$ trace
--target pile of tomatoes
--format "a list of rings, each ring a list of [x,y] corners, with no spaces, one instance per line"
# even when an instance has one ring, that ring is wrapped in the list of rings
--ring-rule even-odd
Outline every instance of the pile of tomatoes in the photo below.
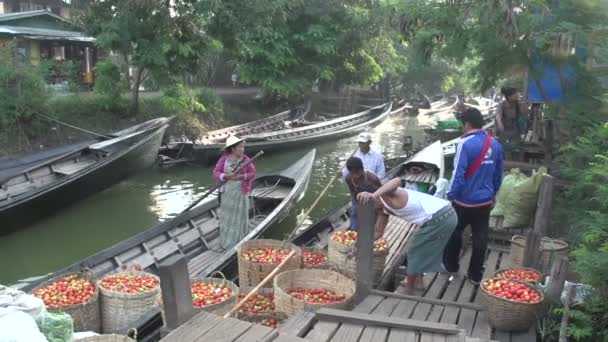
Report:
[[[160,284],[158,278],[152,276],[139,274],[118,273],[118,274],[109,275],[103,278],[99,284],[103,289],[125,293],[140,293],[152,291],[158,289]]]
[[[240,312],[254,314],[269,313],[273,313],[275,310],[274,299],[274,295],[270,294],[255,294],[241,307]],[[239,294],[239,301],[243,299],[247,295],[243,294]]]
[[[96,289],[92,282],[78,275],[70,275],[59,279],[46,287],[35,290],[32,294],[37,297],[41,298],[47,308],[52,309],[61,308],[66,306],[86,303],[94,296]]]
[[[535,289],[524,283],[508,279],[488,279],[483,282],[482,285],[485,290],[495,296],[515,302],[528,303],[537,303],[542,301],[542,295],[539,290]]]
[[[349,230],[344,231],[339,231],[334,233],[331,237],[331,239],[344,245],[350,245],[354,243],[357,239],[357,232]],[[388,248],[386,240],[383,238],[374,241],[374,252],[385,252]]]
[[[192,293],[193,299],[193,306],[199,308],[205,307],[209,305],[217,304],[223,302],[228,299],[233,295],[233,290],[223,285],[217,285],[198,281],[200,282],[194,282],[191,286]]]
[[[276,264],[280,263],[292,252],[288,249],[262,248],[255,248],[243,252],[242,256],[245,260],[250,261],[254,263],[267,264]]]
[[[505,279],[514,279],[523,281],[528,282],[537,282],[541,280],[542,275],[538,272],[534,270],[525,269],[517,268],[510,268],[496,274],[496,278]]]
[[[278,327],[279,321],[276,319],[272,319],[268,318],[266,319],[262,319],[264,320],[260,321],[260,324],[266,326],[276,329]]]
[[[297,299],[304,301],[308,303],[317,304],[330,304],[342,302],[345,300],[345,296],[339,295],[334,291],[329,289],[323,288],[313,288],[309,289],[299,288],[291,288],[288,292],[291,296]]]
[[[305,268],[316,267],[321,266],[326,264],[328,260],[326,255],[322,253],[318,252],[314,252],[304,251],[302,254],[303,267]]]

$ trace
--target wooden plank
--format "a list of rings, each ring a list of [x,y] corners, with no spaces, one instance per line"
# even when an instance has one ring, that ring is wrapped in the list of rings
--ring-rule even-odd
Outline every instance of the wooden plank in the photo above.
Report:
[[[446,342],[447,338],[447,335],[442,334],[438,334],[434,333],[436,334],[432,334],[432,342]]]
[[[475,323],[474,328],[471,335],[482,339],[491,339],[491,334],[492,328],[490,325],[485,311],[477,311],[477,317]]]
[[[365,326],[355,324],[343,323],[338,330],[335,335],[332,339],[332,342],[337,341],[355,341],[363,337]],[[392,312],[398,303],[398,300],[394,298],[387,298],[382,300],[376,308],[371,311],[374,314],[378,314],[382,315],[387,316]],[[370,336],[366,336],[367,340]]]
[[[455,325],[430,322],[423,322],[410,319],[403,319],[392,317],[383,317],[375,315],[332,309],[323,308],[316,312],[317,319],[330,321],[345,322],[356,324],[380,326],[402,329],[409,329],[448,334],[457,334],[459,330]]]
[[[418,342],[418,336],[416,332],[415,331],[399,329],[391,329],[389,337],[386,342]]]
[[[433,305],[432,309],[427,318],[427,321],[432,322],[440,322],[440,319],[446,307],[441,305]]]
[[[547,297],[548,297],[557,302],[559,301],[564,287],[568,269],[568,256],[561,256],[554,260],[551,269],[550,276],[550,280],[546,290]]]
[[[249,328],[246,332],[236,339],[235,342],[256,342],[261,341],[267,339],[273,339],[278,335],[278,331],[269,327],[257,324],[255,324]]]
[[[306,336],[307,339],[317,341],[326,342],[332,339],[339,327],[341,323],[333,322],[317,322],[314,327]],[[353,309],[354,312],[358,312],[367,313],[372,312],[374,309],[384,298],[383,296],[375,295],[371,295],[367,297]]]
[[[511,342],[511,333],[504,331],[495,330],[493,339],[500,342]],[[518,341],[513,341],[516,342]]]
[[[272,341],[277,342],[311,342],[308,340],[300,337],[289,335],[283,334],[279,333],[279,335]],[[212,341],[215,342],[217,341]]]
[[[300,337],[305,336],[307,332],[314,324],[315,320],[315,316],[314,312],[303,311],[290,318],[283,324],[279,327],[279,331],[286,334]]]
[[[410,318],[413,311],[416,305],[416,301],[408,300],[401,299],[399,303],[393,312],[390,316],[393,317],[406,318]]]
[[[427,332],[421,332],[420,338],[420,342],[433,342],[433,333]]]
[[[203,342],[207,341],[226,342],[231,342],[238,338],[250,328],[252,324],[247,322],[236,319],[230,318],[225,318],[227,319],[220,318],[222,321],[218,324],[195,340],[191,341]]]
[[[392,297],[402,299],[413,300],[411,301],[439,305],[454,306],[466,308],[473,310],[483,310],[483,306],[478,304],[470,303],[457,303],[452,301],[422,297],[408,295],[382,291],[376,290],[372,290],[371,294],[388,297]]]
[[[432,305],[432,304],[421,302],[419,302],[416,306],[416,307],[411,318],[415,320],[425,321],[427,317],[430,312]]]
[[[497,269],[498,262],[499,256],[499,252],[497,251],[492,250],[488,250],[488,254],[489,254],[488,258],[486,262],[484,272],[482,278],[486,279],[492,276],[495,271],[496,273]],[[481,297],[479,289],[475,295],[474,302],[477,303],[481,304]]]
[[[536,342],[536,324],[533,324],[528,331],[522,332],[511,332],[511,341],[514,342]]]
[[[163,342],[171,342],[194,341],[204,334],[218,325],[224,320],[217,316],[205,312],[201,312],[188,321],[183,325],[162,339]]]
[[[389,328],[379,327],[368,327],[363,330],[358,342],[367,342],[384,341],[387,339],[389,332]],[[400,302],[397,298],[386,298],[373,312],[373,314],[381,316],[390,316]]]
[[[357,272],[356,285],[356,303],[361,302],[368,295],[373,283],[373,253],[374,233],[374,229],[365,229],[359,230],[356,244],[357,250],[356,261],[357,263],[356,268]],[[376,219],[375,208],[375,204],[371,202],[361,205],[357,207],[358,223],[361,227],[374,227]]]
[[[461,308],[460,315],[458,321],[458,327],[465,329],[466,333],[467,336],[471,336],[475,322],[477,311],[472,310],[463,308],[462,310]]]
[[[534,231],[538,232],[541,237],[547,235],[547,230],[550,224],[550,219],[553,203],[555,179],[550,175],[544,175],[541,184],[537,201],[537,207],[534,220]]]
[[[524,255],[522,263],[524,267],[536,268],[540,254],[541,234],[535,231],[530,231],[526,236],[526,245],[524,251]]]
[[[425,295],[426,298],[439,299],[442,294],[449,284],[449,280],[450,276],[448,273],[441,273],[436,276],[435,280],[430,287]]]
[[[451,306],[446,306],[439,321],[440,323],[457,324],[458,322],[458,317],[460,312],[460,308],[459,307]]]

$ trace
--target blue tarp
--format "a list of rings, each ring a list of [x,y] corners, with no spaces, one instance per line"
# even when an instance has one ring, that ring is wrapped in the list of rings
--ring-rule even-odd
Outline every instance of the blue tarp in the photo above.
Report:
[[[533,74],[531,72],[527,93],[529,102],[542,102],[551,101],[549,102],[563,101],[564,97],[558,72],[557,66],[543,61],[539,58],[533,63],[535,71],[541,75],[540,80],[541,85],[547,97],[546,99],[543,98]],[[562,75],[567,82],[569,91],[573,90],[575,79],[575,70],[572,66],[566,65],[562,65],[560,70]],[[585,52],[582,48],[576,48],[576,54],[579,59],[584,58]]]

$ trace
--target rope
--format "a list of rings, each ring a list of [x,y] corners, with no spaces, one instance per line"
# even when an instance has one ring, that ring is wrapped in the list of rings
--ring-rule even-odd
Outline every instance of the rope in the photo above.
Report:
[[[37,114],[49,120],[50,120],[74,129],[79,130],[83,132],[107,139],[111,139],[111,137],[107,136],[97,133],[80,128],[61,121],[57,119],[51,117],[40,113]]]

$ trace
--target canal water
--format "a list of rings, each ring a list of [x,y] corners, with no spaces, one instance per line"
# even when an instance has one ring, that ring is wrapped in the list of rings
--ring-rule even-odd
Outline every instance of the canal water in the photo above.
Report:
[[[51,272],[97,252],[176,215],[214,184],[211,178],[212,168],[196,166],[176,166],[167,169],[153,168],[142,172],[84,200],[58,211],[55,215],[11,235],[0,237],[0,284],[12,284],[18,280]],[[298,214],[307,210],[356,147],[356,136],[337,141],[307,147],[297,150],[264,156],[255,162],[259,174],[283,168],[304,155],[308,148],[317,147],[317,154],[307,194],[292,210],[286,220],[271,227],[266,235],[273,238],[285,238],[295,227]],[[403,153],[404,136],[412,136],[415,145],[424,144],[425,134],[418,126],[417,119],[400,114],[390,117],[372,131],[373,147],[381,149],[387,158],[400,157]],[[309,219],[314,221],[349,201],[345,183],[336,181],[311,213]]]

